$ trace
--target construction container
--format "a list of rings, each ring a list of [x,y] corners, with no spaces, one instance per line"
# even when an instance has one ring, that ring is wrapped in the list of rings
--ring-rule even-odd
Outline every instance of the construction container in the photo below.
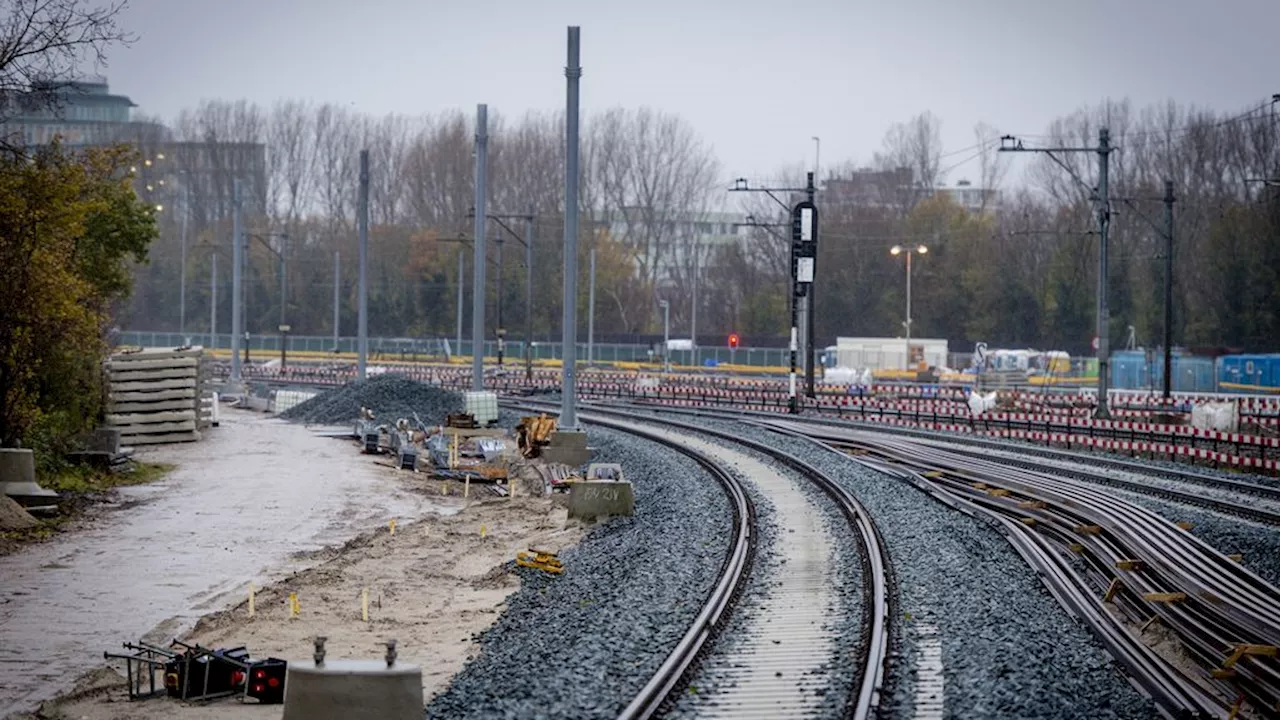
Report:
[[[1280,354],[1242,354],[1217,357],[1216,374],[1221,391],[1268,392],[1280,392]]]
[[[1164,367],[1163,352],[1158,350],[1148,353],[1142,350],[1114,352],[1110,359],[1110,377],[1112,388],[1119,390],[1142,390],[1159,391],[1163,388]],[[1215,392],[1214,359],[1174,353],[1173,362],[1172,390],[1176,392]]]
[[[482,427],[497,422],[498,416],[497,393],[484,391],[469,391],[464,394],[464,401],[465,413],[473,416],[477,425]]]

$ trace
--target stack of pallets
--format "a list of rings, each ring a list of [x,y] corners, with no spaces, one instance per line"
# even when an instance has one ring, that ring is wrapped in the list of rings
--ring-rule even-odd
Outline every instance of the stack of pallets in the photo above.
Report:
[[[147,348],[113,354],[107,365],[109,386],[107,426],[119,430],[121,443],[128,446],[196,441],[200,439],[200,432],[211,424],[213,414],[212,397],[208,387],[208,362],[201,346],[184,348]]]

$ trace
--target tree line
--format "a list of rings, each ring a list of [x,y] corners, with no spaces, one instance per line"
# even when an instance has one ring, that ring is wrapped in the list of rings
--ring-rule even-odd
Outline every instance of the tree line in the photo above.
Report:
[[[839,335],[896,336],[903,330],[905,284],[903,260],[888,253],[894,244],[925,244],[931,251],[913,266],[913,336],[947,338],[958,349],[977,341],[1087,353],[1094,332],[1097,243],[1096,154],[1016,155],[1002,153],[996,128],[978,125],[972,147],[944,153],[937,118],[928,112],[888,128],[881,150],[866,162],[832,165],[819,180],[818,334],[824,343]],[[368,147],[371,158],[370,332],[376,336],[453,336],[459,252],[465,254],[462,282],[469,285],[474,129],[471,116],[458,110],[425,117],[371,117],[340,106],[285,100],[267,109],[244,101],[209,101],[181,114],[171,127],[174,139],[211,145],[266,144],[260,204],[247,210],[246,228],[265,239],[251,243],[246,319],[251,333],[274,333],[281,314],[281,256],[287,294],[284,316],[295,334],[330,334],[337,252],[343,334],[355,327],[357,152]],[[1163,182],[1173,180],[1176,196],[1174,335],[1177,344],[1269,350],[1280,335],[1280,248],[1276,188],[1276,126],[1269,102],[1233,114],[1170,103],[1144,108],[1110,101],[1063,116],[1038,136],[1023,138],[1028,146],[1096,146],[1098,127],[1107,124],[1118,150],[1111,155],[1110,336],[1115,348],[1131,333],[1140,345],[1159,345],[1162,319]],[[788,245],[775,228],[736,229],[737,242],[697,243],[699,219],[729,208],[773,224],[781,221],[768,199],[729,197],[725,174],[709,142],[677,115],[649,109],[615,108],[584,120],[579,313],[586,313],[586,252],[597,249],[596,337],[635,338],[662,332],[658,300],[670,300],[673,334],[687,336],[697,267],[699,333],[705,345],[737,331],[748,345],[781,342],[787,325]],[[212,175],[186,203],[153,187],[155,204],[181,211],[160,213],[162,238],[138,273],[138,291],[118,315],[121,327],[177,331],[181,224],[188,236],[186,322],[187,333],[208,332],[212,254],[222,255],[218,293],[220,332],[229,330],[230,179],[249,166],[185,167],[179,156],[167,172]],[[563,117],[533,111],[515,119],[490,113],[489,209],[494,214],[534,214],[534,336],[559,335],[563,190]],[[502,297],[509,338],[522,337],[525,276],[522,221],[489,222],[489,237],[504,240]],[[967,162],[974,188],[984,189],[980,207],[963,208],[937,189]],[[868,170],[882,173],[872,200],[841,198],[836,182]],[[782,168],[769,183],[803,184],[802,168]],[[489,278],[496,278],[497,250],[490,241]],[[488,286],[491,319],[498,293],[496,279]],[[1020,183],[1006,181],[1014,162],[1024,174]],[[894,171],[907,180],[885,184]]]

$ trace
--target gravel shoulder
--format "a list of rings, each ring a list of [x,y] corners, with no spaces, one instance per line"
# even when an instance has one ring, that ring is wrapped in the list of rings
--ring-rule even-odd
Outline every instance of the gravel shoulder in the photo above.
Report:
[[[725,493],[690,459],[654,442],[587,424],[586,430],[597,461],[621,463],[635,490],[635,515],[596,524],[580,544],[561,555],[566,571],[559,577],[521,568],[522,586],[508,601],[508,609],[480,639],[480,653],[427,708],[427,718],[515,718],[568,719],[613,718],[649,678],[688,627],[714,583],[727,550],[731,515]]]

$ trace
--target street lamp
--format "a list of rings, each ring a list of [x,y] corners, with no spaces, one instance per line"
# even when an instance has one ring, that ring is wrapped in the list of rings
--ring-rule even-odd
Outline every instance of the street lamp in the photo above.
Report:
[[[660,300],[658,305],[663,309],[664,317],[664,339],[663,352],[664,372],[670,373],[669,350],[669,315],[670,305],[667,300]]]
[[[890,253],[895,256],[906,253],[906,318],[904,323],[906,339],[906,354],[904,360],[904,369],[910,370],[911,364],[911,290],[912,258],[914,254],[926,255],[928,251],[928,247],[922,244],[913,248],[896,245],[890,248]]]

